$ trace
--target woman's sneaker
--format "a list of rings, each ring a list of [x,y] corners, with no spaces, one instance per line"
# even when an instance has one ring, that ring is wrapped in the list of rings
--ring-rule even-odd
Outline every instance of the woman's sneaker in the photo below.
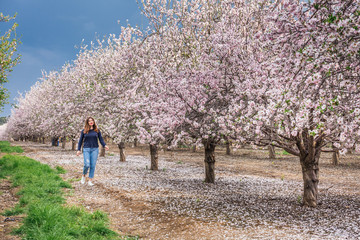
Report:
[[[85,184],[85,177],[83,175],[81,179],[81,184]]]
[[[95,185],[90,181],[88,181],[88,185],[91,186]]]

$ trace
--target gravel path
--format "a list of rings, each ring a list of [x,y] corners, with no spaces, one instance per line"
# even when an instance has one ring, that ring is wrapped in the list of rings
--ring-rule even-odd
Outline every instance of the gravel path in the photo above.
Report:
[[[90,187],[81,185],[79,181],[82,165],[82,158],[75,156],[73,151],[47,146],[43,144],[21,142],[14,144],[23,146],[26,150],[26,155],[54,167],[60,165],[69,171],[63,177],[73,183],[74,189],[67,193],[68,204],[82,205],[90,210],[100,209],[109,213],[112,223],[112,228],[121,233],[140,236],[145,239],[360,239],[360,199],[359,188],[360,164],[348,171],[350,175],[358,178],[348,180],[349,186],[342,182],[347,179],[346,173],[337,179],[331,176],[330,171],[343,171],[343,168],[335,169],[329,167],[329,183],[320,182],[319,191],[319,205],[316,209],[301,207],[302,182],[294,170],[283,170],[293,163],[295,169],[299,162],[282,160],[275,164],[274,171],[282,171],[286,173],[283,177],[270,177],[238,171],[240,165],[250,164],[255,165],[260,158],[241,157],[241,161],[227,161],[220,156],[216,173],[216,184],[207,184],[203,182],[203,167],[196,161],[179,152],[176,158],[160,154],[159,164],[161,169],[155,172],[148,170],[149,157],[139,155],[127,155],[127,162],[118,162],[118,155],[99,158],[95,176],[96,186]],[[259,168],[256,172],[264,170]]]

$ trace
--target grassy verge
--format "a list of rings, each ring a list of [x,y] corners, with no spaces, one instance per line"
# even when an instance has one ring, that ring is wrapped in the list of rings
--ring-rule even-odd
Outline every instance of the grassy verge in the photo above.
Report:
[[[20,147],[16,146],[10,146],[10,143],[7,141],[0,141],[0,151],[6,153],[11,153],[15,152],[18,153],[22,153],[23,151],[24,150]]]
[[[7,210],[1,214],[8,216],[17,215],[22,213],[26,214],[22,226],[14,231],[15,234],[19,234],[25,239],[109,239],[132,239],[117,236],[117,234],[108,228],[108,218],[106,214],[99,211],[92,213],[86,212],[83,208],[75,207],[67,207],[63,206],[64,201],[62,188],[71,188],[71,184],[62,180],[58,174],[65,171],[60,167],[53,169],[32,159],[22,156],[6,155],[0,159],[0,178],[10,177],[13,187],[19,187],[20,189],[17,194],[20,196],[19,203],[12,209]]]

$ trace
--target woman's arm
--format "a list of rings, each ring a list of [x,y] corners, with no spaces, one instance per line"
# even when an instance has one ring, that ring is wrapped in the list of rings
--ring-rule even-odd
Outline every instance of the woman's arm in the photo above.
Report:
[[[102,146],[107,150],[109,149],[106,145],[106,143],[105,143],[101,134],[101,131],[99,131],[98,136],[98,138]]]
[[[78,148],[77,148],[79,152],[81,149],[81,148],[83,141],[84,137],[84,133],[82,129],[80,137],[78,144]]]

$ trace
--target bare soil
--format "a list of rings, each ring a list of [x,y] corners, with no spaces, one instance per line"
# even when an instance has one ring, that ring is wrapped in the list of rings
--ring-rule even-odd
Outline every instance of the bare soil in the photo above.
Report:
[[[73,189],[66,191],[67,204],[81,206],[91,211],[98,209],[108,213],[111,221],[111,228],[121,234],[135,236],[145,239],[360,239],[360,156],[356,154],[341,156],[341,163],[337,166],[331,165],[331,153],[322,154],[320,167],[319,206],[314,209],[301,206],[301,200],[303,184],[299,159],[290,155],[284,154],[282,150],[277,149],[277,159],[269,160],[267,150],[245,148],[239,149],[230,156],[225,155],[225,148],[218,147],[216,153],[216,184],[204,183],[203,151],[201,149],[194,153],[189,149],[181,149],[159,152],[159,171],[150,171],[149,150],[147,146],[132,147],[128,145],[125,150],[127,162],[119,162],[119,153],[116,145],[111,145],[105,157],[99,157],[95,174],[95,186],[81,185],[80,180],[83,163],[82,156],[76,157],[75,152],[70,150],[71,144],[67,143],[66,150],[59,147],[50,147],[50,143],[44,144],[29,142],[15,142],[14,145],[22,146],[27,156],[54,167],[61,166],[68,171],[62,177],[73,184]],[[2,193],[0,198],[5,199]]]
[[[5,210],[10,209],[15,206],[18,201],[18,197],[16,193],[18,189],[11,186],[11,182],[7,179],[4,179],[0,180],[0,213],[4,212]],[[11,233],[13,229],[18,227],[20,224],[23,218],[23,216],[13,216],[9,217],[1,215],[0,216],[0,239],[3,240],[15,240],[20,239],[20,237],[12,235],[11,234]]]

